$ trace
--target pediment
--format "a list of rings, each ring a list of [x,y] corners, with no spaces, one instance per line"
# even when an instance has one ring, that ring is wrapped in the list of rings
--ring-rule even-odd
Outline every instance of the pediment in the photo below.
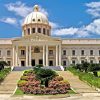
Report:
[[[25,36],[20,38],[16,38],[12,40],[14,41],[62,41],[60,39],[56,38],[55,38],[41,34],[31,34],[33,35]]]

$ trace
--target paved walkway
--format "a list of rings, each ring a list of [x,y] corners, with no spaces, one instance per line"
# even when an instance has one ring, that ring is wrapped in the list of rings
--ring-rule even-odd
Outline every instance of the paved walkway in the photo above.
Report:
[[[19,79],[22,73],[20,70],[20,72],[18,71],[13,71],[9,74],[8,74],[4,81],[0,84],[0,94],[13,94],[13,93],[16,88],[17,82]],[[0,100],[1,100],[1,99],[0,98]]]
[[[76,92],[81,94],[82,93],[99,93],[97,91],[92,88],[84,82],[80,80],[79,80],[78,76],[73,75],[70,71],[58,71],[59,75],[63,76],[64,79],[68,80],[71,86]]]

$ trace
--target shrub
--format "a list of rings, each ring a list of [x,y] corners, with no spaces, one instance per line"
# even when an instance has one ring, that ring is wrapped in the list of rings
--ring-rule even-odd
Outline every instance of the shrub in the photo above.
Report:
[[[18,87],[22,87],[26,85],[28,81],[22,80],[21,80],[17,83]]]
[[[60,81],[64,80],[62,76],[57,76],[52,79],[55,81]]]

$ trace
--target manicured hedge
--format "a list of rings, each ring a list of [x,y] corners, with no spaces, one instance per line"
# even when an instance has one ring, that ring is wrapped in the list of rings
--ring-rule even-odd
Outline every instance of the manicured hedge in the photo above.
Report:
[[[6,76],[11,70],[11,68],[6,68],[0,71],[0,82],[2,82]]]
[[[79,79],[83,81],[85,81],[91,85],[92,86],[94,86],[100,88],[100,78],[99,77],[95,77],[92,73],[80,72],[80,71],[70,67],[68,70],[70,71],[75,75],[79,76]]]

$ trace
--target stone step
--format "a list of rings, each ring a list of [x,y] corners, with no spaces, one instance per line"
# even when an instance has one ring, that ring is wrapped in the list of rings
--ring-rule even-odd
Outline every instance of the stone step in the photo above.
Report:
[[[20,71],[15,71],[17,72],[12,72],[7,75],[5,79],[0,85],[0,94],[13,94],[14,90],[15,91],[17,84],[17,83],[20,78],[22,74],[22,72]]]

